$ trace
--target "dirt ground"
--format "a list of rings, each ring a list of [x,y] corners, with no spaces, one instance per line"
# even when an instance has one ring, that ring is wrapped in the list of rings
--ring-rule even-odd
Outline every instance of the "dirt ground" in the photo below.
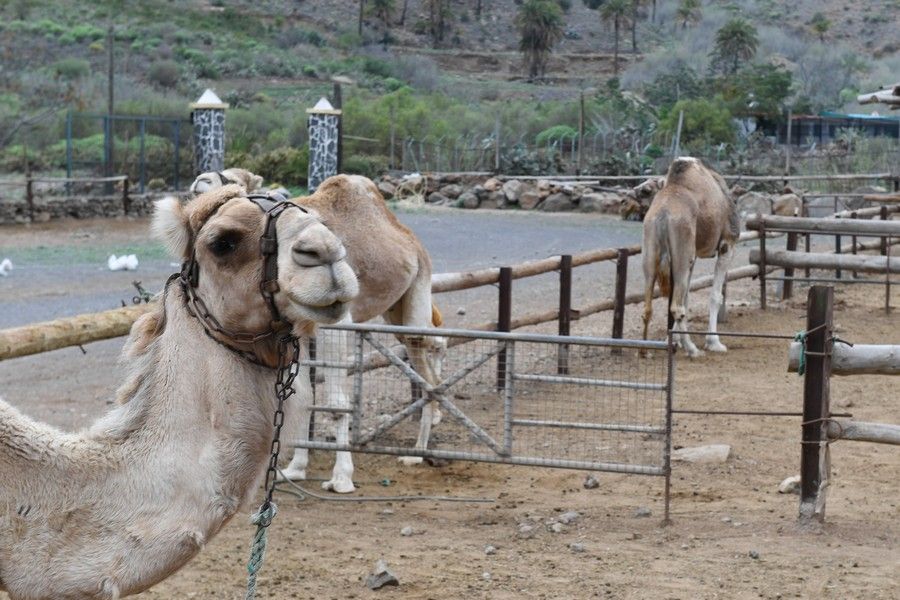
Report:
[[[802,529],[797,526],[798,496],[777,494],[778,482],[799,472],[800,417],[769,418],[677,415],[673,440],[675,447],[714,443],[730,444],[733,452],[727,463],[714,465],[673,464],[671,525],[663,527],[663,479],[655,477],[598,473],[599,488],[583,489],[586,472],[459,462],[440,467],[401,468],[393,457],[356,455],[357,500],[332,495],[326,500],[278,495],[279,513],[272,528],[257,597],[318,599],[371,598],[417,599],[482,598],[489,599],[672,598],[897,598],[900,588],[900,508],[896,497],[900,452],[894,447],[841,442],[832,448],[833,481],[828,495],[828,522],[820,528]],[[679,355],[675,375],[675,408],[797,411],[801,408],[802,378],[786,372],[786,340],[724,339],[730,352],[690,361]],[[65,428],[81,427],[102,412],[114,382],[112,363],[122,340],[90,344],[84,357],[76,348],[0,363],[3,396],[27,412]],[[236,518],[185,568],[139,598],[242,598],[252,529],[246,519]],[[874,285],[837,288],[835,318],[840,337],[858,343],[897,343],[900,335],[896,313],[884,314],[882,290]],[[729,319],[722,330],[791,334],[803,328],[805,288],[801,287],[795,300],[759,311],[755,281],[729,285]],[[857,419],[900,423],[897,378],[859,376],[832,380],[833,410],[851,412]],[[363,580],[381,557],[401,581],[399,586],[370,592]],[[359,501],[366,496],[438,496],[491,498],[491,503],[442,502],[430,500]],[[608,313],[576,322],[573,333],[605,334],[610,330]],[[692,328],[705,328],[705,295],[692,296]],[[313,453],[313,476],[325,476],[331,466],[327,452]],[[639,307],[626,310],[626,336],[639,336]],[[541,306],[539,294],[516,295],[518,311]],[[567,510],[581,513],[573,523],[551,527]],[[663,335],[662,305],[658,303],[654,335]],[[636,517],[638,508],[650,509],[650,517]],[[400,535],[408,525],[414,534]],[[304,486],[317,491],[317,481]]]

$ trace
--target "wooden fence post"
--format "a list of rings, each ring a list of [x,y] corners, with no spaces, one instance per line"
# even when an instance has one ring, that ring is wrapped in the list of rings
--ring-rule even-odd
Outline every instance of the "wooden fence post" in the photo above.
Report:
[[[888,220],[888,213],[887,206],[883,205],[880,208],[880,220],[884,221]],[[887,238],[883,236],[881,239],[881,255],[886,257],[887,253]]]
[[[34,216],[34,200],[33,185],[33,181],[29,176],[26,180],[26,201],[28,208],[29,213],[29,217],[33,222]]]
[[[805,369],[801,453],[801,495],[799,516],[801,523],[808,523],[814,520],[824,522],[826,493],[830,472],[830,461],[827,431],[827,420],[830,415],[830,389],[833,305],[833,287],[811,286],[808,296],[805,353]]]
[[[792,298],[793,288],[793,281],[794,271],[793,267],[786,267],[784,270],[784,274],[785,280],[783,281],[782,292],[782,300],[786,300]],[[786,251],[796,251],[797,247],[797,233],[793,232],[787,233]]]
[[[130,207],[129,186],[129,180],[127,176],[123,181],[122,199],[123,205],[123,210],[125,215],[128,215]]]
[[[760,306],[762,310],[767,310],[766,289],[766,237],[765,226],[761,219],[761,221],[758,229],[759,235],[760,263],[758,276],[760,284]]]
[[[572,255],[563,255],[560,259],[559,300],[558,333],[561,336],[570,336],[571,312],[572,263]],[[565,375],[569,373],[569,364],[568,360],[569,350],[569,346],[561,343],[558,347],[558,357],[557,374],[561,375]]]
[[[506,332],[511,331],[512,277],[512,267],[500,267],[499,274],[498,316],[497,331]],[[497,374],[496,385],[497,389],[503,389],[506,382],[506,349],[499,351],[497,358]]]
[[[614,300],[612,330],[612,337],[615,339],[621,339],[623,335],[623,330],[627,281],[627,272],[629,253],[627,249],[621,248],[618,251],[616,267],[616,279]],[[613,348],[612,353],[617,354],[621,353],[621,348]]]

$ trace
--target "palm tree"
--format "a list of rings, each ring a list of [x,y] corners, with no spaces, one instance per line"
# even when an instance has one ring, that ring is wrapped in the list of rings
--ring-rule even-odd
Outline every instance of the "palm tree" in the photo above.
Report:
[[[391,15],[394,11],[395,7],[395,0],[372,0],[369,12],[381,23],[383,31],[383,41],[387,42],[389,29],[391,22]]]
[[[636,28],[638,19],[638,14],[640,6],[644,0],[632,0],[631,24],[632,46],[632,53],[637,54]]]
[[[752,24],[742,18],[738,17],[729,21],[718,30],[715,37],[715,47],[711,54],[712,58],[711,68],[715,70],[719,67],[726,76],[737,72],[742,62],[746,62],[755,56],[758,45],[757,30]]]
[[[630,0],[607,0],[600,8],[600,15],[602,20],[608,23],[611,21],[614,27],[614,75],[617,76],[619,72],[619,48],[620,28],[622,23],[626,21],[631,11],[630,4]]]
[[[554,0],[526,0],[520,8],[516,18],[516,25],[521,35],[519,47],[528,66],[529,80],[533,81],[537,76],[544,76],[547,58],[551,51],[554,44],[563,36],[563,21],[561,9]]]
[[[676,11],[676,18],[681,21],[682,29],[686,29],[689,24],[693,24],[699,22],[701,18],[701,0],[681,0]]]

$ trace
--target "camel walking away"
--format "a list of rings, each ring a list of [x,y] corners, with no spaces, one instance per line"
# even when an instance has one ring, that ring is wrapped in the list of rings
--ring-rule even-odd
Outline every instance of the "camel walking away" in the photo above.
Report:
[[[653,286],[658,279],[662,294],[671,298],[669,309],[676,331],[686,331],[686,317],[692,272],[697,258],[717,257],[709,301],[709,325],[705,349],[724,353],[727,349],[716,336],[718,311],[723,300],[722,289],[739,235],[739,217],[723,177],[694,158],[681,156],[673,161],[667,174],[665,184],[657,193],[644,219],[642,253],[645,286],[643,339],[647,339],[649,325],[652,315]],[[702,355],[687,333],[675,334],[675,341],[692,357]]]
[[[274,390],[283,336],[310,334],[316,323],[332,323],[342,318],[358,288],[341,242],[318,219],[291,205],[267,227],[272,214],[245,197],[239,186],[229,186],[200,196],[183,207],[174,198],[158,202],[153,225],[176,256],[196,266],[171,279],[154,315],[145,315],[136,323],[128,344],[143,344],[126,359],[128,375],[118,393],[123,403],[85,430],[69,434],[31,419],[0,400],[0,587],[14,600],[113,600],[145,590],[185,565],[257,491],[269,458],[273,432]],[[301,371],[292,384],[297,394],[309,396],[308,374]],[[260,259],[261,240],[265,232],[269,259]],[[142,335],[152,326],[153,336]]]
[[[348,260],[358,277],[360,293],[350,305],[351,322],[362,323],[382,315],[388,324],[422,328],[439,327],[442,323],[441,314],[432,301],[431,286],[432,262],[423,245],[411,230],[398,221],[371,180],[360,176],[337,175],[323,182],[312,196],[295,198],[291,201],[316,212],[329,229],[340,238],[348,252]],[[436,336],[405,336],[399,341],[404,344],[413,367],[426,381],[435,386],[440,383],[444,340]],[[341,409],[349,408],[349,380],[344,369],[321,368],[328,406]],[[324,489],[342,493],[354,492],[352,458],[349,452],[337,452],[331,478],[321,484]],[[416,449],[427,449],[431,427],[440,420],[440,410],[429,402],[422,411],[416,445]],[[350,415],[336,412],[334,416],[318,413],[317,424],[331,420],[337,444],[349,444]],[[283,474],[290,479],[305,479],[309,451],[298,447]],[[331,346],[322,349],[322,356],[349,356],[347,333],[325,335],[323,341]],[[263,179],[244,169],[230,169],[224,172],[227,176],[238,179],[250,193],[261,185]],[[199,175],[192,188],[201,182],[211,189],[221,184],[219,175],[211,172]],[[303,408],[307,421],[298,437],[305,440],[308,433],[309,407]],[[421,463],[421,457],[400,457],[402,463],[409,465]]]

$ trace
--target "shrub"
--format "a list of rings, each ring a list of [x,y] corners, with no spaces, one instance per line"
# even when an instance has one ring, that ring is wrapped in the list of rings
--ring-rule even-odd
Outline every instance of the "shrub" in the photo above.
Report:
[[[71,35],[74,37],[76,41],[81,42],[87,40],[94,41],[103,38],[106,34],[102,29],[90,24],[80,24],[73,27],[70,31]]]
[[[231,156],[227,162],[247,169],[263,177],[268,183],[277,182],[286,185],[305,185],[308,177],[309,147],[298,148],[281,147],[258,155],[251,155],[238,153]]]
[[[154,84],[163,88],[173,88],[177,85],[180,75],[180,70],[178,64],[171,60],[161,60],[151,64],[148,74],[148,79]]]
[[[87,60],[75,58],[65,58],[53,64],[52,69],[57,77],[66,80],[75,80],[88,75],[90,72],[90,64]]]
[[[720,95],[712,99],[704,99],[682,100],[675,104],[667,116],[660,123],[660,131],[673,135],[676,133],[680,112],[684,111],[684,117],[681,140],[681,146],[685,148],[695,148],[704,145],[734,142],[735,134],[731,113]]]
[[[374,179],[382,174],[388,169],[389,161],[386,156],[368,155],[362,155],[356,154],[344,157],[342,168],[342,173],[361,175]]]
[[[550,142],[568,140],[570,140],[578,133],[574,128],[567,125],[556,125],[540,132],[536,138],[536,144],[540,146],[546,145]]]

